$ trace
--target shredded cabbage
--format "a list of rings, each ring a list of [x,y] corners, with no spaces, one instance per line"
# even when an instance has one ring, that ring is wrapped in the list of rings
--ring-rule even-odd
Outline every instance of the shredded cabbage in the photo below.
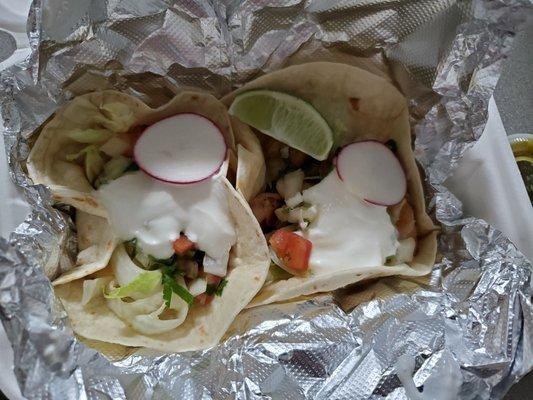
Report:
[[[86,305],[93,299],[99,296],[102,296],[105,286],[111,281],[112,277],[100,277],[102,278],[90,279],[83,281],[82,305]]]
[[[115,250],[111,259],[110,264],[117,282],[119,286],[125,286],[137,278],[137,276],[147,271],[146,270],[138,266],[132,261],[123,244],[120,244]],[[128,296],[136,299],[141,298],[134,293],[134,294]]]
[[[104,161],[101,155],[99,150],[94,147],[89,149],[85,154],[85,171],[87,178],[89,182],[93,183],[101,172],[104,166]]]
[[[125,132],[130,128],[134,121],[134,116],[132,112],[128,106],[122,103],[116,102],[111,102],[113,103],[108,103],[100,107],[100,111],[105,117],[100,122],[108,129],[114,132]]]
[[[161,292],[157,292],[149,296],[141,299],[128,302],[118,298],[106,298],[106,301],[109,308],[122,319],[128,321],[138,314],[147,314],[159,309],[163,301]],[[108,284],[108,289],[113,287],[114,283],[113,281]]]
[[[104,142],[110,139],[113,133],[107,130],[101,129],[79,129],[69,133],[68,136],[73,140],[80,143],[91,144],[95,144]]]
[[[100,152],[96,146],[97,145],[89,145],[77,153],[71,154],[66,155],[66,161],[74,161],[81,157],[81,156],[85,156],[84,162],[85,168],[85,173],[88,180],[93,183],[102,170],[104,165],[104,160],[100,154]]]
[[[104,295],[108,307],[121,319],[140,333],[148,335],[162,333],[176,328],[185,320],[189,307],[185,301],[173,292],[170,298],[170,307],[167,308],[163,297],[162,275],[161,270],[147,271],[137,266],[128,255],[123,244],[116,247],[110,263],[115,275],[115,279],[107,284],[107,291]],[[176,283],[186,288],[185,280],[181,277],[176,277]],[[165,312],[164,319],[159,318]],[[125,296],[131,301],[126,301]]]
[[[184,301],[180,299],[183,303],[182,307],[174,311],[175,318],[169,319],[160,319],[159,317],[165,310],[165,304],[162,304],[159,309],[149,314],[139,315],[135,316],[132,320],[128,321],[134,329],[141,333],[149,335],[163,333],[174,329],[183,323],[188,313],[188,306]]]
[[[113,158],[104,165],[103,171],[95,182],[95,186],[98,187],[101,185],[118,178],[123,175],[130,165],[131,165],[132,161],[131,159],[123,156],[118,156]]]
[[[138,332],[149,335],[162,333],[174,329],[183,323],[188,313],[188,304],[178,296],[173,293],[170,306],[166,313],[171,313],[174,318],[170,318],[160,319],[161,314],[167,309],[162,296],[161,290],[150,296],[129,302],[116,298],[110,298],[106,299],[108,307],[121,319],[132,326]],[[179,278],[178,283],[185,286],[184,278]],[[112,281],[109,286],[113,285]]]
[[[119,136],[113,136],[106,142],[101,146],[100,145],[100,150],[104,153],[111,157],[115,157],[124,154],[130,147],[130,143],[121,137]]]
[[[146,271],[140,274],[134,279],[125,286],[116,287],[103,295],[107,298],[115,298],[134,297],[131,295],[144,296],[152,294],[161,284],[162,275],[160,271],[156,270],[154,271]]]

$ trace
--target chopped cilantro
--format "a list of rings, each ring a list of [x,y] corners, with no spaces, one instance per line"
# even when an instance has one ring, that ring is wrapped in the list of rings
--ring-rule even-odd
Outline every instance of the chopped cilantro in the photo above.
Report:
[[[184,300],[184,301],[190,305],[192,305],[194,301],[194,296],[184,287],[178,284],[175,279],[175,275],[170,271],[170,267],[162,270],[163,298],[167,307],[170,307],[171,303],[172,294],[174,293]]]
[[[158,259],[150,255],[148,255],[145,259],[143,267],[152,270],[160,269],[162,274],[163,294],[163,298],[167,307],[170,307],[172,295],[173,292],[190,305],[194,302],[194,297],[186,288],[178,284],[175,277],[184,275],[184,271],[180,270],[178,264],[179,260],[176,254],[166,259]],[[137,256],[143,254],[139,252],[137,244],[137,237],[123,243],[129,256],[133,259]]]
[[[212,295],[221,296],[224,288],[227,284],[228,281],[224,278],[216,285],[212,284],[208,284],[206,290],[206,294]]]

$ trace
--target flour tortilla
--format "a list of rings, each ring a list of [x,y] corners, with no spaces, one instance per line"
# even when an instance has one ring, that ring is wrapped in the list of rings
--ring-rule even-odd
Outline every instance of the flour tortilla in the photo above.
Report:
[[[286,300],[304,295],[333,290],[365,279],[393,275],[421,276],[429,273],[435,261],[437,244],[436,239],[436,229],[426,212],[422,184],[411,146],[411,139],[408,110],[405,98],[393,85],[384,79],[360,68],[342,64],[326,62],[317,62],[292,66],[260,77],[226,96],[222,101],[229,107],[237,94],[254,89],[269,89],[294,95],[312,104],[327,121],[334,133],[336,147],[352,142],[369,139],[385,142],[390,139],[395,140],[398,146],[397,154],[403,166],[407,178],[410,203],[414,209],[417,231],[417,251],[412,262],[391,266],[377,266],[369,268],[361,268],[356,265],[342,271],[320,272],[304,277],[294,277],[267,284],[250,304],[252,306]],[[242,168],[253,169],[253,159],[249,157],[238,162],[248,164]],[[238,178],[247,179],[244,174],[237,178],[237,187],[251,186],[251,182],[240,182]],[[255,184],[261,186],[264,182]]]
[[[184,323],[174,330],[162,334],[152,335],[140,334],[119,318],[108,308],[103,297],[95,298],[85,306],[81,304],[83,289],[83,278],[55,287],[55,292],[61,301],[69,317],[71,326],[75,333],[89,340],[117,344],[117,354],[124,350],[119,346],[144,347],[164,352],[174,352],[198,350],[216,345],[236,316],[251,300],[264,283],[270,262],[268,253],[268,249],[260,228],[248,205],[225,178],[222,178],[227,189],[230,213],[236,227],[237,241],[230,253],[229,270],[226,278],[228,282],[224,289],[221,297],[216,296],[209,306],[192,306]],[[100,277],[112,274],[108,267],[95,274]],[[112,347],[107,346],[107,351],[114,354]]]
[[[260,142],[252,131],[250,127],[234,117],[230,117],[237,145],[237,159],[238,157],[236,172],[236,188],[248,202],[257,195],[263,188],[265,182],[266,170],[266,165]]]
[[[83,277],[105,268],[109,261],[118,242],[106,218],[100,217],[77,210],[76,213],[76,222],[78,245],[79,250],[74,268],[66,272],[52,282],[53,285],[63,284]]]
[[[202,115],[214,122],[219,128],[224,136],[231,155],[234,151],[235,143],[229,118],[225,106],[212,95],[199,92],[182,92],[164,105],[155,109],[149,107],[137,98],[112,90],[84,94],[75,98],[57,112],[54,116],[43,128],[30,153],[27,164],[29,175],[35,184],[48,185],[55,200],[74,206],[77,210],[77,227],[80,254],[78,256],[75,267],[55,280],[53,284],[62,284],[98,271],[106,266],[116,245],[116,241],[109,226],[106,222],[107,212],[94,195],[94,190],[87,179],[82,167],[75,163],[66,161],[66,155],[78,152],[88,145],[76,142],[69,137],[70,133],[79,129],[104,128],[117,133],[126,132],[137,126],[148,125],[178,113],[191,112]],[[117,115],[106,113],[105,109],[110,106],[119,105],[123,112]],[[225,162],[223,168],[229,167]]]
[[[199,92],[182,92],[166,104],[156,109],[151,108],[138,99],[117,91],[109,90],[86,94],[75,98],[57,112],[53,118],[44,126],[31,151],[27,163],[29,176],[35,184],[42,184],[49,187],[56,201],[72,205],[77,209],[97,216],[106,217],[106,211],[92,193],[93,189],[88,181],[82,168],[76,164],[65,160],[66,155],[78,152],[86,146],[71,139],[68,134],[78,129],[105,128],[114,132],[126,132],[137,126],[148,125],[178,113],[191,112],[202,115],[214,122],[219,128],[224,136],[231,153],[234,151],[235,143],[226,107],[211,95]],[[106,106],[119,104],[126,111],[117,116],[104,112]]]

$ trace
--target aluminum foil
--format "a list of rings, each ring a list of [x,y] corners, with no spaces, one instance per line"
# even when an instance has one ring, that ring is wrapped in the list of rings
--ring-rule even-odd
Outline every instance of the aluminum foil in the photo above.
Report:
[[[463,216],[460,203],[442,184],[462,154],[481,134],[487,118],[487,105],[517,28],[532,5],[529,1],[509,0],[331,1],[315,0],[175,1],[165,0],[127,1],[35,0],[27,24],[33,53],[29,60],[0,74],[0,95],[8,156],[13,180],[23,188],[33,212],[8,240],[0,239],[0,316],[15,351],[15,372],[23,394],[30,399],[139,399],[143,398],[228,399],[407,399],[496,399],[533,367],[533,321],[531,265],[506,237],[480,220]],[[428,205],[442,230],[439,240],[439,260],[430,276],[419,279],[386,278],[301,302],[267,306],[242,312],[220,345],[207,351],[155,356],[147,352],[104,355],[76,339],[46,277],[70,266],[70,256],[76,244],[67,207],[54,206],[46,188],[32,185],[25,173],[24,162],[40,125],[69,97],[95,89],[116,88],[138,96],[151,105],[161,104],[185,87],[198,87],[220,95],[258,75],[287,65],[314,60],[333,60],[358,65],[384,76],[392,76],[410,100],[417,158],[425,172]]]

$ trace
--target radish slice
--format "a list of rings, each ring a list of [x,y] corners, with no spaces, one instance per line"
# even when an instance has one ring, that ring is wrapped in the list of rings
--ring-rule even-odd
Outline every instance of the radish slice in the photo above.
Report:
[[[154,178],[165,182],[179,184],[187,184],[196,183],[208,179],[218,172],[226,159],[227,147],[222,133],[212,121],[200,115],[189,113],[183,113],[162,120],[146,128],[135,144],[134,153],[135,161],[144,172]]]
[[[350,191],[370,203],[383,206],[389,206],[399,203],[405,196],[407,187],[405,174],[399,161],[393,152],[385,145],[376,141],[363,141],[350,144],[344,147],[339,153],[335,164],[338,176]]]

